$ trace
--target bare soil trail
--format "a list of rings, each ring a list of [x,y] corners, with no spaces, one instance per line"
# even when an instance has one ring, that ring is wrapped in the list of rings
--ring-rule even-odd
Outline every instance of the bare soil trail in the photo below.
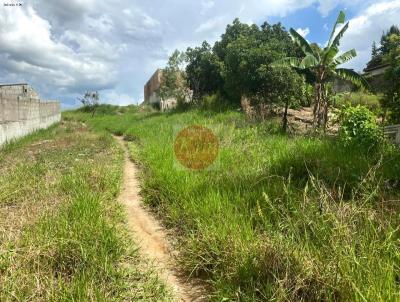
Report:
[[[154,263],[155,268],[158,272],[160,277],[173,292],[177,301],[192,302],[207,301],[204,294],[204,289],[200,286],[194,284],[185,278],[181,277],[173,263],[172,251],[167,238],[166,232],[159,221],[143,206],[140,194],[140,189],[139,172],[137,166],[130,159],[127,147],[122,137],[114,137],[124,150],[125,157],[123,173],[123,186],[118,199],[125,207],[127,214],[127,221],[129,229],[140,247],[141,254]]]

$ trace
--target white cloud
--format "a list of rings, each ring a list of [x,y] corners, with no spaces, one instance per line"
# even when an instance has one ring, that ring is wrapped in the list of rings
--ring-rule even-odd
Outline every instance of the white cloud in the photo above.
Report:
[[[86,22],[93,31],[103,33],[107,33],[111,31],[114,27],[114,23],[110,16],[106,14],[104,14],[98,17],[87,16],[86,18]]]
[[[51,77],[48,82],[58,86],[73,89],[82,85],[92,85],[99,88],[111,86],[116,80],[116,75],[111,62],[114,58],[106,54],[108,52],[116,54],[119,50],[109,44],[83,34],[71,31],[66,32],[61,39],[55,39],[52,35],[50,23],[40,17],[31,6],[24,10],[0,10],[0,51],[3,57],[7,58],[7,66],[10,72],[20,72],[26,78],[34,79],[41,73],[41,77],[36,80],[38,82],[43,78]],[[64,40],[75,41],[75,48],[66,44]]]
[[[322,16],[326,17],[327,16],[336,8],[341,8],[339,9],[346,11],[348,7],[349,8],[361,9],[365,6],[367,6],[373,3],[379,2],[385,0],[318,0],[318,9]]]
[[[143,97],[143,86],[155,69],[161,67],[166,63],[169,53],[176,48],[183,50],[187,47],[199,45],[204,39],[212,43],[223,33],[227,24],[237,17],[243,22],[260,24],[272,17],[286,16],[306,7],[317,6],[322,16],[332,13],[332,9],[347,7],[355,15],[341,45],[344,51],[355,47],[360,55],[349,65],[359,70],[368,61],[372,40],[378,41],[383,30],[387,29],[393,24],[399,24],[400,16],[398,7],[400,0],[291,0],[206,0],[194,1],[176,0],[160,1],[118,0],[26,0],[22,9],[0,7],[0,82],[28,81],[46,97],[55,97],[73,101],[77,93],[81,93],[88,89],[99,89],[101,94],[114,102],[136,102]],[[305,37],[316,28],[309,26],[309,20],[296,15],[301,21],[299,31]]]
[[[220,30],[222,26],[226,26],[226,20],[224,16],[219,16],[221,17],[217,17],[210,19],[203,23],[199,26],[197,28],[195,31],[197,33],[212,33]]]
[[[148,37],[153,36],[157,36],[161,35],[160,22],[149,15],[142,10],[137,8],[128,8],[123,10],[123,22],[125,33],[134,38],[139,39]]]
[[[342,40],[341,49],[346,50],[355,48],[358,54],[356,58],[347,63],[347,67],[353,68],[357,70],[362,70],[370,58],[372,41],[376,41],[379,42],[381,36],[384,31],[388,30],[390,26],[394,24],[400,26],[400,0],[395,0],[393,1],[383,2],[370,5],[370,6],[363,11],[357,16],[350,20],[349,28]]]
[[[307,27],[305,28],[297,28],[296,31],[304,38],[310,33],[310,29]]]
[[[118,93],[115,91],[107,91],[102,95],[100,95],[101,102],[104,103],[123,106],[135,104],[134,100],[132,96],[124,93]]]
[[[205,14],[211,9],[215,6],[215,2],[212,0],[202,0],[201,5],[201,14]]]

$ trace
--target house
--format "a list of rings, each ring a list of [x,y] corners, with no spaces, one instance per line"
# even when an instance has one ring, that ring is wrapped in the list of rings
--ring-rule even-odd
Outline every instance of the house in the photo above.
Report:
[[[390,67],[390,64],[383,64],[369,68],[364,69],[364,75],[365,77],[369,77],[380,76],[384,74],[386,70]]]

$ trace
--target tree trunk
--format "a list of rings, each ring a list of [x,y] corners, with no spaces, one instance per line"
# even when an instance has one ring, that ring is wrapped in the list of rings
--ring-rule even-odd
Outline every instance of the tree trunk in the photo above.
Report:
[[[313,112],[314,117],[313,121],[313,125],[315,129],[319,124],[319,116],[321,104],[321,94],[322,84],[319,82],[317,82],[315,86],[315,102]]]
[[[324,93],[324,100],[323,117],[323,129],[325,134],[327,126],[328,121],[328,117],[329,103],[329,99],[328,99],[326,91]]]
[[[284,113],[283,116],[283,120],[282,125],[283,125],[282,129],[285,134],[287,132],[288,120],[287,115],[289,104],[289,100],[287,99],[285,103]]]
[[[320,110],[318,116],[318,128],[320,128],[323,124],[324,115],[325,101],[325,85],[323,84],[321,84],[321,95],[320,106]]]
[[[383,111],[382,120],[382,125],[385,125],[387,113],[387,107],[385,107]]]
[[[96,110],[96,109],[95,105],[92,110],[92,114],[91,117],[93,118],[95,114]]]

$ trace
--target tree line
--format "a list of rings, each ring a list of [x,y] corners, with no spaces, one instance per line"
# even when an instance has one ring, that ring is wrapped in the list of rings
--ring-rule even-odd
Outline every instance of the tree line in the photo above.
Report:
[[[343,52],[339,48],[341,39],[350,25],[345,22],[345,12],[340,12],[331,32],[327,45],[321,46],[316,43],[310,43],[294,29],[287,30],[279,23],[272,25],[266,22],[260,26],[244,24],[237,19],[227,26],[220,39],[211,46],[206,40],[200,46],[188,49],[184,52],[175,51],[170,58],[164,72],[164,78],[161,90],[161,98],[166,99],[173,96],[182,106],[186,103],[199,104],[207,96],[216,95],[218,102],[231,106],[239,106],[244,99],[249,100],[252,106],[265,105],[271,108],[283,108],[283,129],[287,126],[287,108],[294,105],[308,106],[313,105],[314,121],[315,128],[325,128],[328,121],[328,111],[331,105],[332,85],[335,80],[340,78],[353,83],[358,87],[368,88],[368,83],[363,77],[353,70],[339,67],[344,63],[352,59],[357,55],[354,49]],[[396,55],[391,51],[395,38],[391,37],[384,38],[381,44],[382,52],[391,53],[392,60],[397,60]]]

